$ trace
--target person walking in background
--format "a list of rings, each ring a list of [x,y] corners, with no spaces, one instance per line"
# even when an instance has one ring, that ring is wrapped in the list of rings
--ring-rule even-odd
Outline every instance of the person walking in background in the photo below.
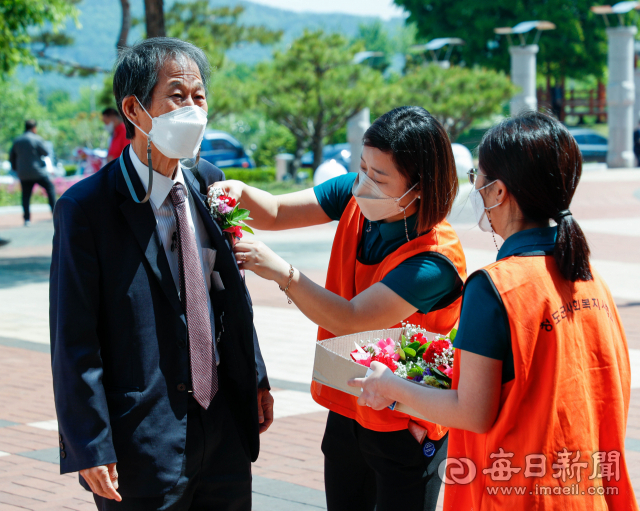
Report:
[[[124,149],[129,143],[126,136],[126,129],[121,117],[116,109],[110,107],[104,109],[102,112],[102,119],[107,131],[111,136],[107,157],[107,163],[119,157]]]
[[[22,191],[22,202],[24,213],[24,226],[30,225],[30,201],[34,185],[38,184],[46,191],[52,213],[54,208],[56,200],[54,187],[47,174],[45,165],[42,158],[48,154],[44,141],[37,133],[37,121],[28,119],[25,123],[25,133],[14,140],[9,157],[12,168],[20,179]]]

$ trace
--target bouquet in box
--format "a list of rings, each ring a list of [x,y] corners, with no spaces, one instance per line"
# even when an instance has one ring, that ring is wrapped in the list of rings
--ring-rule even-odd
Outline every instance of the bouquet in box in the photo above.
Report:
[[[398,376],[422,384],[438,388],[449,389],[452,383],[454,351],[452,342],[455,338],[455,328],[448,336],[436,335],[431,341],[427,337],[428,332],[414,325],[404,324],[399,342],[391,339],[377,339],[373,342],[366,343],[361,346],[356,345],[356,349],[350,353],[351,357],[355,362],[370,368],[371,362],[376,361],[384,364]]]
[[[239,208],[239,204],[237,200],[226,195],[223,189],[215,187],[211,187],[208,192],[207,201],[213,219],[219,224],[222,231],[228,233],[233,240],[239,240],[243,237],[242,230],[253,234],[252,229],[244,223],[245,220],[251,220],[249,210]]]

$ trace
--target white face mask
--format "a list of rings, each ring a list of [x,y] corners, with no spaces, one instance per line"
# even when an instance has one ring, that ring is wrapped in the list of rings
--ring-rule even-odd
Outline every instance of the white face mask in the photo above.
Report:
[[[380,221],[404,212],[415,200],[420,199],[419,195],[405,207],[401,207],[399,203],[404,197],[418,185],[418,182],[414,185],[404,194],[399,198],[394,198],[384,194],[373,180],[368,177],[366,173],[360,170],[352,188],[352,193],[364,216],[370,221]]]
[[[194,158],[197,154],[204,135],[207,123],[207,114],[200,106],[189,106],[168,112],[157,117],[152,118],[136,97],[136,99],[142,108],[152,120],[152,128],[149,133],[144,132],[141,128],[133,123],[141,132],[148,136],[155,146],[162,154],[171,159]]]
[[[480,188],[476,188],[474,187],[470,194],[470,199],[479,228],[485,232],[492,232],[492,227],[487,215],[486,211],[493,209],[502,204],[502,202],[493,206],[488,208],[484,206],[484,201],[479,191],[495,183],[497,181],[494,181]]]

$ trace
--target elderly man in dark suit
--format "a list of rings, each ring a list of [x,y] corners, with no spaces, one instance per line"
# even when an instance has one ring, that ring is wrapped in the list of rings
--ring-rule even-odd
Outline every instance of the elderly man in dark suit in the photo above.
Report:
[[[33,188],[37,183],[45,190],[52,212],[55,206],[56,199],[54,186],[47,174],[45,164],[42,158],[48,155],[44,140],[37,133],[37,122],[33,119],[25,121],[25,132],[19,137],[15,139],[9,153],[9,157],[12,168],[16,173],[21,183],[25,227],[30,225],[30,202]]]
[[[114,95],[131,143],[118,158],[65,193],[56,207],[50,294],[51,347],[55,397],[59,426],[61,473],[79,471],[81,484],[92,491],[99,510],[251,510],[251,462],[259,456],[259,434],[272,423],[273,401],[253,325],[251,301],[228,242],[211,217],[204,203],[206,186],[225,178],[220,170],[206,162],[181,164],[197,153],[206,124],[208,63],[201,49],[176,39],[154,38],[123,50],[115,67]]]

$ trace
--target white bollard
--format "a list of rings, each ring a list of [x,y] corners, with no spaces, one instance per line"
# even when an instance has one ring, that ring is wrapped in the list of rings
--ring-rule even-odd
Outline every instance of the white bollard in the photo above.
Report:
[[[607,28],[609,43],[608,55],[609,81],[607,89],[607,96],[609,135],[607,163],[609,168],[631,168],[635,166],[635,158],[633,150],[634,110],[635,95],[634,72],[634,38],[638,28],[632,25]]]
[[[526,110],[537,111],[536,80],[536,56],[539,50],[538,45],[528,45],[524,46],[511,46],[509,50],[511,57],[511,82],[522,90],[510,100],[510,110],[512,117]]]
[[[366,131],[371,125],[369,108],[365,108],[347,120],[347,139],[350,145],[351,151],[351,158],[349,168],[349,172],[358,172],[360,166],[360,162],[362,151],[362,140]]]

